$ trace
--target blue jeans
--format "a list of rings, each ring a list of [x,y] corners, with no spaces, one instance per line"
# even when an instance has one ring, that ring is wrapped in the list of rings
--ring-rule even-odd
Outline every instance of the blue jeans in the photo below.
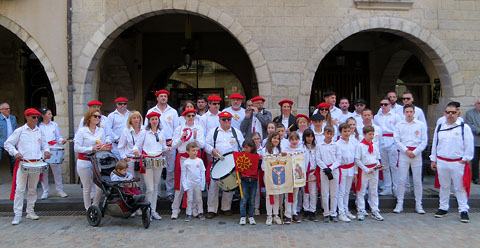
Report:
[[[255,200],[257,188],[257,179],[247,177],[243,177],[241,180],[241,185],[243,194],[243,198],[240,201],[240,213],[241,217],[246,217],[247,203],[248,201],[248,216],[252,218],[254,214]]]

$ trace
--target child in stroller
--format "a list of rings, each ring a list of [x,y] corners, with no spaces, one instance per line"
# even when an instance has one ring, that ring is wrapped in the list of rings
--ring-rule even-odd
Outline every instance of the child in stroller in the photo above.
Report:
[[[127,172],[128,164],[123,160],[121,160],[116,163],[115,168],[110,174],[110,178],[112,182],[117,181],[123,181],[125,182],[118,186],[124,187],[123,188],[124,192],[125,192],[126,196],[130,196],[132,199],[134,195],[140,195],[141,191],[137,188],[137,186],[135,182],[133,182],[133,176],[131,173]]]

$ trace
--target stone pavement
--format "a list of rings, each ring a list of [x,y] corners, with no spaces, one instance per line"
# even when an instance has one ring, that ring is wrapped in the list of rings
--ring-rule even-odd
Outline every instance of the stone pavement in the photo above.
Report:
[[[91,227],[84,216],[57,217],[59,216],[43,217],[37,221],[23,219],[22,223],[17,226],[12,226],[10,217],[0,217],[0,243],[2,247],[121,247],[133,245],[140,247],[256,247],[314,247],[335,245],[335,247],[474,247],[480,245],[480,235],[478,235],[480,214],[476,213],[471,214],[471,223],[465,224],[460,222],[457,213],[450,211],[449,215],[442,219],[435,219],[431,213],[422,216],[414,213],[396,214],[384,213],[385,221],[379,222],[367,217],[364,222],[341,223],[305,222],[282,226],[274,225],[269,227],[264,224],[265,216],[257,216],[257,226],[241,226],[237,224],[239,216],[235,215],[231,217],[219,216],[214,219],[202,221],[195,219],[188,223],[180,219],[174,221],[163,215],[163,220],[152,222],[150,229],[144,229],[139,217],[127,219],[105,217],[100,227]]]

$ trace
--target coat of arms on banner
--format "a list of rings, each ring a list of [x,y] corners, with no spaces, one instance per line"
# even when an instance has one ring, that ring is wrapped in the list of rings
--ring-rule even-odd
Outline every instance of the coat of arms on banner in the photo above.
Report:
[[[291,157],[289,156],[268,155],[264,157],[265,167],[265,180],[264,180],[267,191],[270,194],[274,195],[293,192],[293,174]]]

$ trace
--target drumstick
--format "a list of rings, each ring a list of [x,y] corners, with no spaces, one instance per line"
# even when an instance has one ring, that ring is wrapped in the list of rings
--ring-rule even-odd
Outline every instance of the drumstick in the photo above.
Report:
[[[293,124],[289,126],[288,129],[288,130],[292,128],[294,124]]]

